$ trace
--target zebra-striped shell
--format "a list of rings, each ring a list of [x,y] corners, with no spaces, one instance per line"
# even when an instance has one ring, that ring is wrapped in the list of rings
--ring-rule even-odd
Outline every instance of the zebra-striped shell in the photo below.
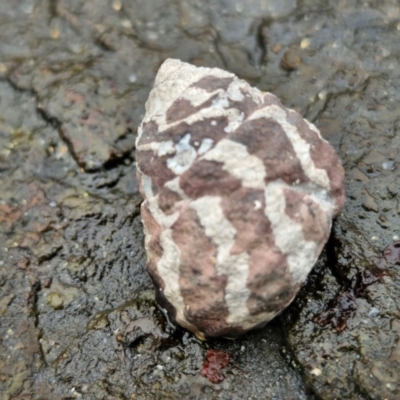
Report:
[[[333,149],[320,135],[317,129],[294,111],[285,108],[273,94],[263,93],[231,73],[215,68],[198,68],[178,60],[168,59],[161,66],[146,105],[146,114],[139,129],[136,146],[137,176],[144,200],[141,210],[145,233],[145,245],[148,261],[147,268],[156,288],[159,300],[177,322],[203,339],[221,336],[234,337],[269,321],[291,302],[312,268],[329,236],[331,221],[344,205],[343,169]]]

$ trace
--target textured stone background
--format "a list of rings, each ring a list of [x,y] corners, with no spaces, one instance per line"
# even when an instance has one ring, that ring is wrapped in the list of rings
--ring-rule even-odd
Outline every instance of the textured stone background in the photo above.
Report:
[[[400,235],[399,168],[400,129],[399,108],[400,9],[397,1],[235,0],[196,1],[158,0],[13,0],[0,2],[0,397],[6,399],[332,399],[400,399],[400,252],[396,241]],[[158,66],[169,56],[200,65],[226,68],[263,90],[274,92],[283,102],[314,122],[337,150],[347,171],[347,206],[337,220],[327,249],[302,291],[289,310],[265,328],[236,340],[200,343],[183,330],[170,328],[154,302],[152,286],[144,269],[144,259],[133,154],[135,133]],[[207,348],[223,349],[231,355],[225,381],[215,386],[199,375]]]

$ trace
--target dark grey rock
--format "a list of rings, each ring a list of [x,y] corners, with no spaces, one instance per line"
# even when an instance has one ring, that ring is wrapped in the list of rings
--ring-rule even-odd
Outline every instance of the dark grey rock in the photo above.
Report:
[[[398,4],[394,1],[238,1],[234,2],[116,1],[20,0],[0,3],[0,311],[1,315],[0,384],[2,398],[58,399],[64,397],[95,399],[130,398],[134,393],[137,399],[172,398],[236,398],[313,399],[313,393],[320,399],[398,399],[399,267],[395,258],[381,252],[399,237],[398,193],[392,184],[399,177],[398,131],[399,75]],[[131,150],[137,127],[143,117],[145,101],[159,66],[169,56],[196,64],[230,70],[262,90],[270,91],[314,123],[337,150],[347,172],[346,190],[348,195],[346,208],[336,222],[328,250],[299,297],[282,319],[235,342],[214,341],[212,346],[230,352],[232,362],[226,370],[226,380],[215,387],[199,375],[206,348],[191,337],[168,326],[149,295],[152,286],[144,270],[141,223],[138,216],[139,199]],[[85,139],[74,131],[78,119],[91,112],[103,116],[84,132],[94,135],[89,147],[79,146]],[[128,311],[131,319],[150,319],[159,338],[140,329],[127,332],[120,313]],[[65,100],[69,90],[83,94],[86,103],[75,110]],[[370,193],[379,208],[378,212],[363,209],[364,193]],[[295,68],[284,69],[282,61],[289,50],[295,55]],[[54,309],[47,300],[48,293],[56,293],[62,301],[62,308]]]

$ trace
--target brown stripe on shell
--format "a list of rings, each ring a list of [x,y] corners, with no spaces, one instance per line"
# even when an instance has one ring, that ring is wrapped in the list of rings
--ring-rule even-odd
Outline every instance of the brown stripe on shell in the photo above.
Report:
[[[240,186],[228,195],[221,198],[221,205],[224,215],[236,230],[235,242],[230,253],[234,255],[253,249],[268,240],[269,236],[273,235],[270,224],[264,213],[265,202],[263,190],[259,190],[247,188]]]
[[[147,236],[150,238],[147,243],[147,255],[151,254],[151,256],[147,261],[147,269],[157,290],[157,291],[161,288],[163,291],[165,287],[164,281],[158,271],[157,265],[158,265],[163,253],[163,250],[160,244],[160,235],[164,228],[160,226],[157,222],[153,217],[148,207],[147,201],[144,201],[140,208],[142,220],[146,222],[146,226]]]
[[[285,212],[287,216],[297,223],[301,224],[303,232],[304,238],[307,241],[313,241],[317,243],[322,251],[322,247],[328,239],[330,228],[330,218],[312,198],[308,194],[286,189],[283,191],[286,203]]]
[[[151,121],[142,124],[140,128],[142,130],[142,134],[138,140],[137,145],[138,146],[144,145],[153,142],[158,135],[159,126],[158,125],[155,121],[151,120]]]
[[[173,214],[176,210],[176,204],[182,200],[178,193],[175,192],[164,186],[159,192],[158,195],[158,205],[161,210],[162,210],[164,214],[169,215]]]
[[[287,112],[287,119],[292,125],[296,126],[300,135],[310,146],[310,156],[316,167],[322,169],[326,170],[330,181],[330,186],[331,194],[335,202],[335,214],[344,206],[345,201],[344,178],[344,170],[339,160],[333,147],[325,141],[320,139],[319,135],[314,130],[310,128],[306,121],[298,113],[291,111],[293,112]]]
[[[166,112],[166,123],[172,123],[188,117],[194,114],[200,110],[207,107],[211,106],[212,102],[218,95],[215,95],[210,97],[207,101],[197,106],[195,106],[188,100],[184,98],[179,98],[173,102]]]
[[[194,199],[207,195],[216,196],[228,196],[233,192],[241,188],[242,184],[240,180],[234,177],[228,172],[223,169],[223,164],[218,162],[205,160],[199,160],[193,164],[189,170],[180,175],[180,186],[187,196]]]
[[[310,181],[303,170],[300,162],[296,155],[292,145],[281,125],[272,119],[268,118],[260,118],[243,122],[236,131],[229,136],[229,139],[241,143],[246,146],[249,153],[258,157],[263,161],[266,171],[266,183],[277,179],[281,179],[288,184],[296,182],[302,183]]]
[[[152,183],[155,187],[155,194],[158,192],[157,188],[163,187],[165,183],[171,180],[176,176],[174,172],[169,169],[167,165],[167,161],[172,155],[168,155],[160,157],[156,155],[153,151],[147,151],[141,150],[136,153],[136,161],[138,166],[138,170],[142,173],[146,175],[151,177]]]
[[[273,233],[270,222],[264,213],[265,203],[263,190],[243,188],[222,199],[221,203],[224,214],[236,230],[235,242],[230,254],[239,254],[246,251],[249,255],[247,286],[252,293],[247,301],[247,306],[251,315],[255,315],[265,312],[273,312],[279,304],[286,304],[295,294],[291,291],[292,283],[291,275],[286,265],[286,258],[275,245]]]
[[[271,93],[267,92],[263,92],[264,96],[263,107],[269,106],[272,105],[276,105],[283,108],[284,107],[278,97],[277,97]]]
[[[191,133],[191,146],[196,147],[193,142],[201,142],[202,139],[209,138],[213,140],[215,145],[220,140],[226,137],[227,135],[224,129],[228,126],[228,120],[226,116],[220,116],[213,118],[207,118],[199,120],[192,124],[183,121],[170,128],[160,131],[157,123],[151,121],[142,125],[142,134],[138,141],[138,148],[143,145],[152,143],[153,142],[163,142],[171,140],[173,143],[177,144],[187,133]],[[140,150],[136,152],[139,153],[144,150]],[[212,121],[215,121],[213,126]]]
[[[206,236],[203,228],[200,223],[195,210],[188,208],[182,210],[177,221],[173,224],[173,239],[180,250],[180,273],[179,284],[181,292],[186,308],[184,312],[186,319],[206,335],[211,326],[217,329],[224,329],[226,326],[226,319],[229,313],[224,297],[228,277],[219,275],[215,267],[217,254],[217,250],[211,239]]]
[[[182,137],[189,133],[191,134],[191,139],[190,144],[194,147],[196,147],[195,142],[201,143],[202,139],[208,138],[213,139],[214,145],[227,136],[225,129],[228,124],[228,119],[224,116],[219,117],[202,119],[204,120],[199,120],[192,124],[188,124],[187,122],[183,122],[159,133],[156,137],[157,141],[162,141],[171,140],[175,143],[178,143]],[[212,121],[216,121],[214,125],[211,124]]]
[[[229,100],[229,108],[236,109],[243,113],[244,119],[246,119],[255,111],[259,108],[260,108],[260,104],[258,103],[244,91],[241,88],[240,91],[241,92],[243,96],[243,100],[239,101],[234,101],[230,99]]]
[[[223,78],[217,76],[211,75],[207,75],[199,80],[199,81],[192,84],[191,87],[194,87],[199,88],[211,93],[217,90],[222,89],[226,90],[230,84],[234,79],[233,77],[229,77]]]
[[[291,300],[299,288],[293,285],[293,281],[289,270],[286,263],[286,257],[274,246],[272,246],[267,242],[250,252],[249,265],[249,272],[247,280],[247,286],[251,292],[247,304],[251,315],[257,315],[261,313],[278,311],[284,308]]]

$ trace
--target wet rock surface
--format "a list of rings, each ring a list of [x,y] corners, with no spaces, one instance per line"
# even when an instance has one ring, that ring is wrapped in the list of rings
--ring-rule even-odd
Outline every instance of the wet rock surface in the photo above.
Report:
[[[400,296],[398,251],[399,201],[399,73],[398,69],[400,14],[397,1],[229,1],[202,2],[148,1],[71,1],[19,0],[0,4],[0,392],[3,399],[126,399],[181,398],[362,399],[399,399]],[[156,71],[166,57],[180,58],[193,64],[228,69],[259,88],[276,94],[285,103],[313,122],[336,149],[346,169],[347,204],[336,222],[326,251],[295,302],[280,319],[233,342],[200,343],[187,332],[170,326],[154,301],[152,285],[146,273],[141,222],[137,211],[140,203],[132,154],[136,132]],[[209,347],[229,354],[229,363],[223,371],[226,380],[214,385],[200,374]]]

